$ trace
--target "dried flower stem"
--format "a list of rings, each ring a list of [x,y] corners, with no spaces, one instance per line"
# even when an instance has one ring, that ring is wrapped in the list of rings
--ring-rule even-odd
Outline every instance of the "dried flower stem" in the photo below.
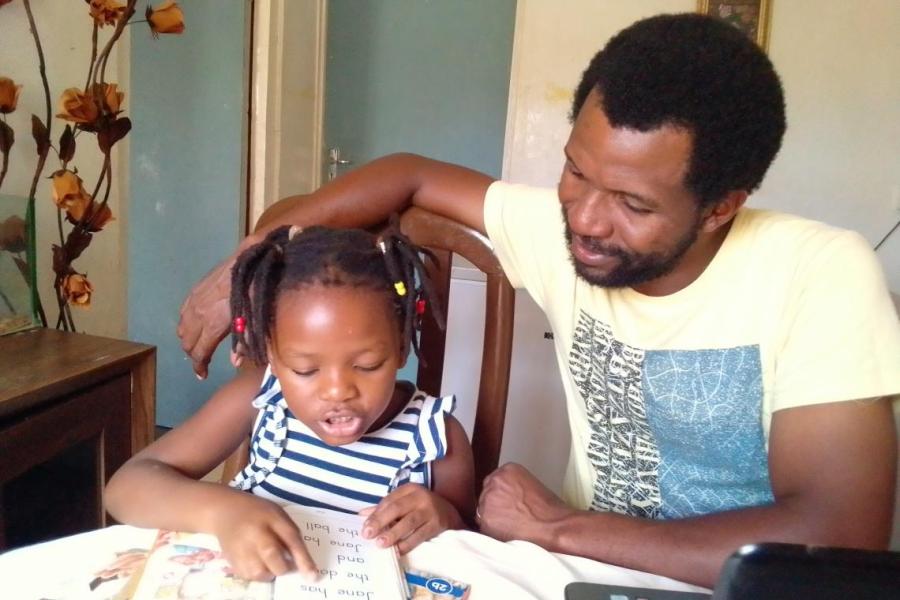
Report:
[[[94,72],[94,67],[97,55],[98,41],[98,32],[99,26],[96,20],[93,22],[92,35],[91,56],[89,64],[89,68],[84,90],[87,92],[90,87],[92,76]]]
[[[0,166],[0,185],[1,187],[4,180],[8,170],[9,156],[8,152],[0,152],[2,155],[2,166]],[[3,119],[3,120],[5,124],[5,119]]]
[[[46,119],[45,123],[48,139],[50,139],[51,123],[51,109],[49,85],[46,73],[46,64],[41,43],[29,0],[23,0],[30,28],[34,39],[39,61],[39,70],[45,94]],[[30,203],[34,203],[37,185],[45,164],[49,147],[38,154],[38,160],[28,197]],[[37,288],[37,282],[33,282],[36,293],[37,310],[43,326],[47,327],[47,321],[40,296],[40,292]]]
[[[128,0],[123,14],[118,21],[115,29],[111,37],[101,52],[97,62],[101,65],[99,70],[101,83],[105,82],[105,73],[107,61],[110,53],[113,47],[118,40],[128,22],[134,14],[137,0]],[[93,80],[96,83],[97,70],[95,69]]]

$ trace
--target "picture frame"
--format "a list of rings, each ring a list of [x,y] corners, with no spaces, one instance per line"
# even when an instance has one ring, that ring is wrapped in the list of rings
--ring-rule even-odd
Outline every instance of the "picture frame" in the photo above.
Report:
[[[752,39],[766,52],[768,44],[769,17],[771,0],[698,0],[698,13],[719,18],[734,25]]]

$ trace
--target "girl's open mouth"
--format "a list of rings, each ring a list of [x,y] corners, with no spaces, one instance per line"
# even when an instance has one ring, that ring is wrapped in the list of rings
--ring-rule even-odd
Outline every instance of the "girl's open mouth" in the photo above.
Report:
[[[350,414],[342,414],[340,415],[334,415],[320,421],[320,424],[324,432],[330,436],[340,438],[361,436],[364,423],[360,417]]]

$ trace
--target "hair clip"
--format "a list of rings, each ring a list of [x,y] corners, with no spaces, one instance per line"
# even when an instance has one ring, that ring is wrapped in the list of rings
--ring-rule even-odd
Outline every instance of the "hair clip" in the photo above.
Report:
[[[407,292],[405,284],[401,281],[398,281],[394,283],[395,292],[400,296],[405,296]]]
[[[380,249],[383,254],[387,254],[387,249],[386,244],[383,239],[379,237],[376,243],[376,244]]]
[[[239,334],[244,332],[246,328],[246,321],[243,316],[239,316],[234,318],[233,323],[233,328],[235,332]]]
[[[293,240],[296,235],[301,234],[303,230],[302,226],[294,225],[289,228],[288,239],[289,241]]]
[[[424,314],[426,309],[426,299],[421,298],[416,301],[415,311],[416,315],[420,316]]]

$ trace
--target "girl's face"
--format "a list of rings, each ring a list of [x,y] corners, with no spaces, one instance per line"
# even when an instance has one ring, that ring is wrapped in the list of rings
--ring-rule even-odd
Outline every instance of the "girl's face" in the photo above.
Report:
[[[273,372],[278,378],[286,401],[292,413],[329,445],[344,445],[355,441],[368,431],[382,426],[395,413],[388,411],[385,419],[380,419],[394,398],[396,372],[406,360],[401,351],[401,337],[396,317],[384,293],[345,286],[335,287],[314,285],[284,293],[278,299],[273,330],[268,347],[269,359]],[[394,402],[401,402],[400,393]]]

